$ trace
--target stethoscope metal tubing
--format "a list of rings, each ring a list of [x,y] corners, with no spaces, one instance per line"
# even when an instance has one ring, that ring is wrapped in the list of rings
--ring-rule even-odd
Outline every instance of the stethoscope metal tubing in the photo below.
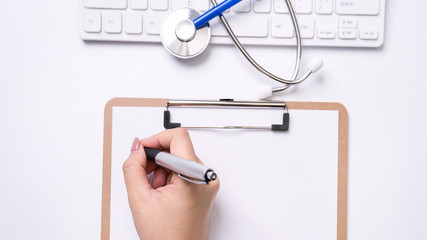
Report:
[[[235,35],[228,23],[225,17],[222,15],[219,16],[224,26],[232,39],[241,52],[250,63],[257,69],[261,72],[274,80],[287,85],[282,87],[274,88],[273,92],[281,91],[289,88],[289,85],[297,84],[307,79],[312,72],[309,70],[301,77],[297,79],[297,77],[300,67],[302,49],[301,38],[297,20],[295,14],[295,13],[289,0],[285,0],[286,3],[289,9],[289,12],[292,19],[294,29],[296,34],[297,46],[296,62],[291,80],[287,79],[281,78],[275,75],[261,67],[250,55],[245,49]],[[210,0],[215,7],[217,4],[216,0]]]
[[[189,8],[182,8],[168,14],[162,26],[162,42],[168,50],[174,55],[181,58],[188,58],[196,56],[204,50],[209,42],[210,36],[210,31],[209,26],[195,30],[196,29],[193,25],[193,35],[189,36],[188,26],[188,22],[193,22],[196,15],[196,11]],[[271,89],[273,93],[284,90],[288,88],[292,85],[297,84],[305,80],[313,73],[310,67],[304,75],[298,78],[298,75],[300,68],[302,53],[302,48],[301,37],[296,16],[290,0],[283,0],[286,2],[293,25],[296,36],[296,57],[294,69],[291,79],[281,78],[268,71],[259,65],[244,48],[232,30],[225,17],[222,14],[218,16],[237,47],[249,62],[260,72],[272,79],[285,85]],[[211,9],[218,9],[216,0],[211,0],[214,7]],[[240,0],[227,0],[223,2],[237,2]],[[174,23],[178,21],[178,26]],[[202,30],[205,34],[200,34]],[[203,27],[204,26],[203,21],[201,21]]]
[[[272,92],[277,92],[285,90],[291,86],[290,84],[285,84],[285,85],[281,87],[277,87],[272,89]],[[312,73],[312,71],[311,70],[307,70],[307,72],[300,78],[305,79],[307,79]]]

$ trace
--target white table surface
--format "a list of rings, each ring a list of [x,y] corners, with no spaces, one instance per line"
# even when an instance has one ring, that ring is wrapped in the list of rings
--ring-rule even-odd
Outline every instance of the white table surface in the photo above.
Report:
[[[251,67],[234,47],[211,45],[202,57],[186,61],[180,61],[170,56],[160,44],[85,43],[77,36],[77,1],[34,0],[0,2],[0,115],[0,239],[99,239],[100,231],[102,146],[103,132],[103,111],[105,103],[113,97],[152,97],[217,99],[223,97],[248,100],[256,99],[255,87],[260,84],[277,84],[267,79]],[[279,100],[306,101],[330,101],[343,103],[349,111],[350,130],[349,149],[348,239],[427,239],[427,81],[424,71],[427,66],[427,34],[425,30],[427,1],[398,1],[388,0],[386,8],[386,31],[384,47],[377,49],[305,48],[303,66],[307,64],[309,57],[317,55],[324,59],[324,68],[310,80],[273,98]],[[289,75],[294,62],[294,49],[274,47],[248,47],[256,58],[277,74]]]

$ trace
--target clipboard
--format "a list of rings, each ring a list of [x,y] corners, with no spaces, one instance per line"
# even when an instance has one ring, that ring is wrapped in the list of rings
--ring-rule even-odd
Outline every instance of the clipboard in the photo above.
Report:
[[[348,114],[346,109],[341,103],[313,102],[285,102],[284,108],[283,123],[278,125],[284,125],[289,124],[289,119],[285,120],[287,111],[296,110],[333,111],[338,113],[337,148],[337,156],[336,203],[336,231],[335,235],[338,240],[347,240],[347,208],[348,162]],[[112,197],[111,193],[112,185],[112,160],[113,138],[113,109],[118,108],[157,108],[166,109],[164,112],[164,126],[173,122],[166,115],[169,106],[170,100],[164,98],[160,99],[150,98],[113,98],[105,105],[104,120],[103,164],[102,191],[101,235],[101,240],[110,240],[111,218],[111,201]],[[226,99],[219,102],[227,102],[233,104],[234,100]],[[178,126],[168,126],[172,128]],[[228,131],[226,130],[217,130],[220,131]],[[290,127],[292,129],[292,121]]]

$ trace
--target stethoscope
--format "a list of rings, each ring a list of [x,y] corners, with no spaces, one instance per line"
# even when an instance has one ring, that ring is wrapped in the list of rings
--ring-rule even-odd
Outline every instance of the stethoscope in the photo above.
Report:
[[[258,86],[258,97],[261,99],[269,98],[275,92],[286,90],[291,86],[302,82],[322,67],[323,61],[318,56],[311,59],[307,67],[305,74],[298,78],[300,66],[302,51],[301,39],[300,32],[294,10],[289,0],[283,0],[286,2],[296,35],[297,47],[296,61],[291,79],[287,79],[281,78],[264,69],[255,61],[245,49],[235,35],[222,13],[242,0],[225,0],[219,4],[215,0],[211,0],[214,7],[203,14],[196,10],[188,7],[179,8],[172,11],[166,16],[162,26],[161,33],[162,42],[165,48],[173,55],[179,58],[186,59],[197,56],[203,52],[209,44],[211,33],[209,21],[215,17],[219,17],[231,38],[244,56],[254,67],[267,76],[285,85],[273,88],[267,85]]]

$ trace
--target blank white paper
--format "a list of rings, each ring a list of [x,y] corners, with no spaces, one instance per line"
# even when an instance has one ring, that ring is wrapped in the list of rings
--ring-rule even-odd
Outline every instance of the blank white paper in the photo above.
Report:
[[[208,166],[216,171],[221,181],[221,186],[215,202],[211,220],[210,240],[289,239],[293,240],[304,239],[336,239],[337,229],[337,184],[338,162],[338,111],[290,110],[290,131],[284,132],[241,130],[189,130],[197,155]],[[133,137],[145,138],[163,130],[163,108],[141,107],[113,107],[113,114],[111,198],[111,217],[110,234],[112,240],[127,239],[138,239],[127,200],[127,195],[122,170],[122,164],[128,157]],[[234,125],[268,125],[281,123],[283,111],[275,111],[224,109],[177,109],[171,109],[172,120],[188,125],[197,125],[227,123]]]

